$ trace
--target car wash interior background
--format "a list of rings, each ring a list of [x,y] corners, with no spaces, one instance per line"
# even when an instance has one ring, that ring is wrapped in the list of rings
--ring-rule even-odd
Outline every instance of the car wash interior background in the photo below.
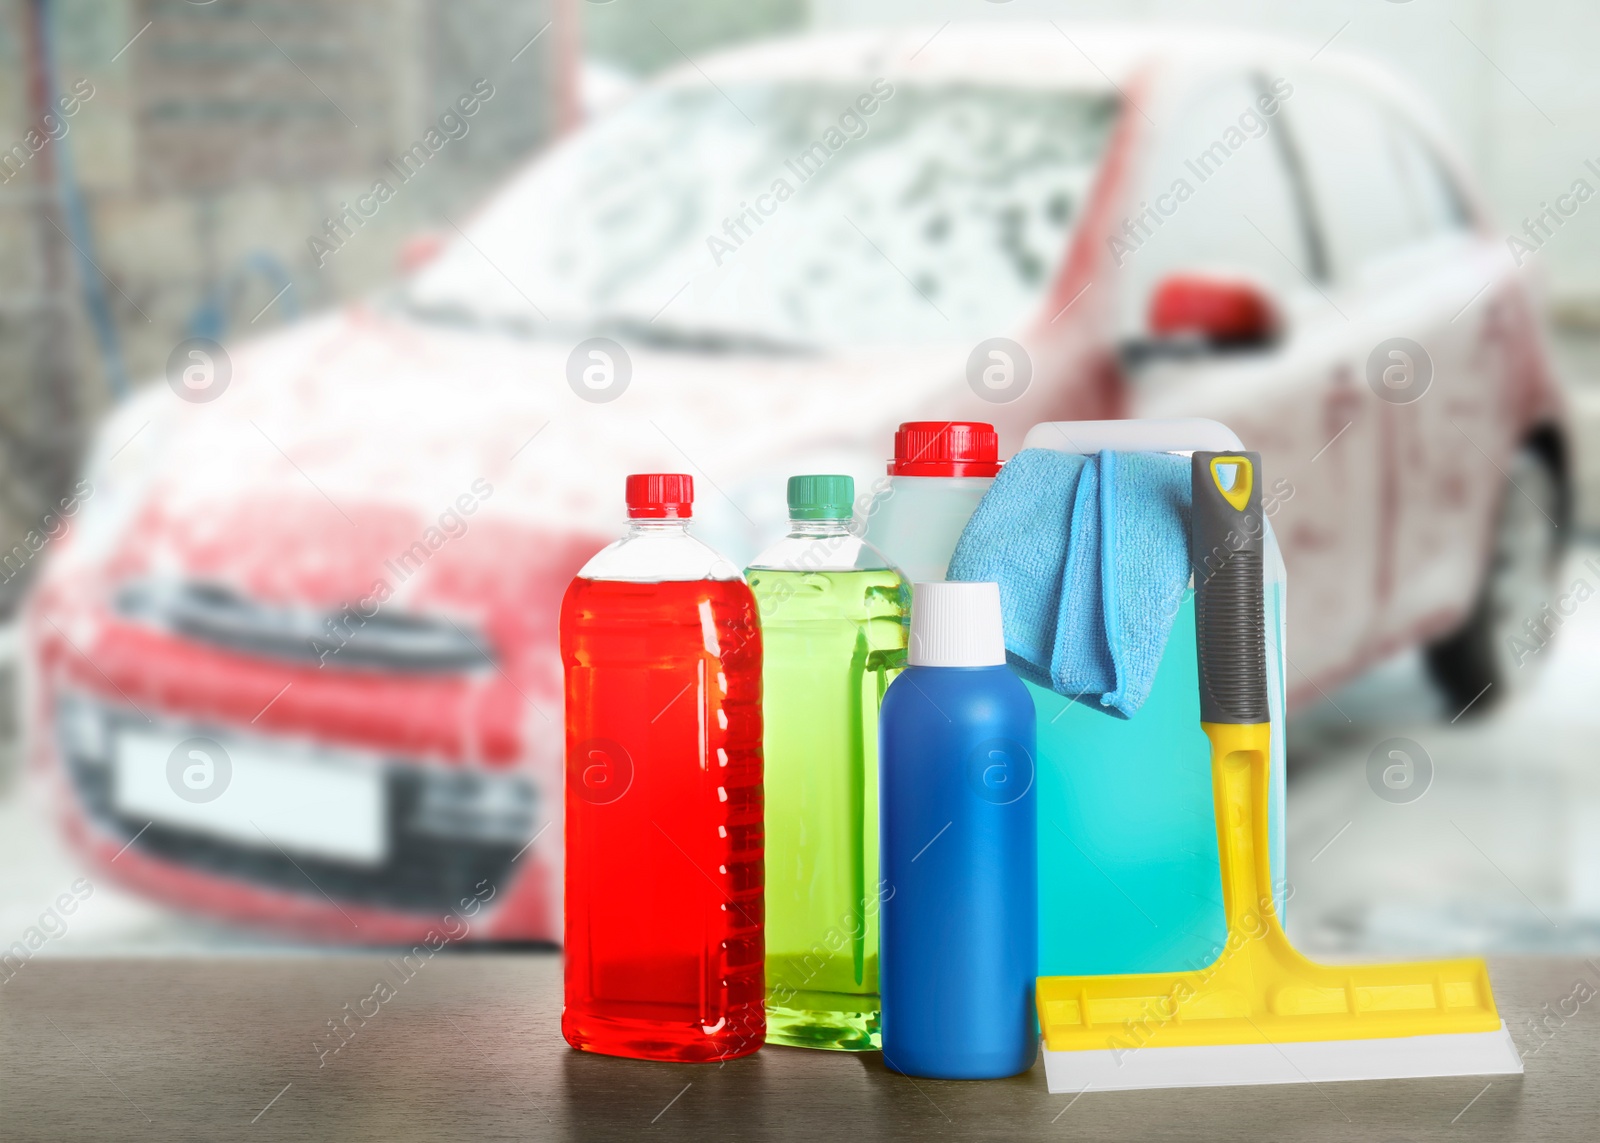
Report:
[[[743,567],[782,526],[781,472],[852,472],[863,490],[882,475],[884,431],[911,417],[962,415],[999,424],[1007,457],[1033,422],[1107,415],[1198,415],[1226,419],[1284,480],[1274,521],[1289,569],[1287,923],[1296,946],[1313,955],[1586,950],[1600,943],[1600,798],[1585,747],[1600,644],[1596,370],[1600,368],[1600,180],[1585,133],[1600,92],[1580,48],[1591,13],[1483,0],[1465,6],[1301,4],[1247,19],[1227,4],[996,4],[977,28],[953,5],[808,3],[447,4],[10,0],[0,18],[0,497],[0,946],[47,932],[34,954],[240,949],[411,939],[408,916],[473,900],[472,939],[550,940],[550,768],[559,708],[554,632],[513,618],[554,609],[566,580],[616,522],[603,441],[639,450],[629,467],[694,472],[717,546]],[[972,158],[987,140],[1012,172],[981,190],[954,181],[907,209],[862,188],[913,188],[932,153]],[[197,793],[225,758],[237,794],[258,780],[288,808],[266,844]],[[144,794],[79,764],[113,748],[159,761],[194,737],[211,742]],[[1173,47],[1178,18],[1214,29],[1209,65]],[[309,790],[360,811],[294,824]],[[330,776],[382,772],[382,798]],[[685,237],[667,225],[664,203],[697,220]],[[1203,319],[1210,341],[1162,336]],[[1125,894],[1084,875],[1109,910]],[[845,81],[821,61],[859,59]]]

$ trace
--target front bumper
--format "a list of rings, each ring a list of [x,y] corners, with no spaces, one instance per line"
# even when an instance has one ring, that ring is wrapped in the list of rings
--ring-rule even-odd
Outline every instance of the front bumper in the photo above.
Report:
[[[525,782],[527,830],[520,838],[502,825],[495,839],[472,838],[472,822],[460,821],[453,837],[439,831],[449,818],[431,805],[430,787],[453,776],[423,767],[372,761],[380,771],[385,805],[383,860],[375,864],[353,864],[305,853],[294,854],[277,845],[211,836],[178,823],[162,823],[117,808],[115,770],[108,756],[92,757],[82,748],[91,735],[62,732],[64,706],[58,705],[57,738],[71,789],[86,819],[107,836],[148,858],[270,891],[330,900],[337,905],[429,916],[455,911],[487,887],[497,889],[510,884],[513,864],[526,848],[533,829],[533,793]],[[133,712],[105,705],[79,694],[70,698],[73,720],[103,720],[102,741],[115,743],[118,726],[143,723]],[[173,740],[205,734],[227,738],[227,731],[203,725],[186,724],[173,727]]]
[[[559,751],[554,776],[542,737],[525,748],[518,688],[498,675],[471,680],[401,678],[295,669],[189,644],[147,631],[105,624],[93,640],[49,622],[34,627],[35,685],[30,706],[34,761],[53,771],[59,791],[62,830],[97,873],[145,896],[183,910],[292,936],[345,943],[404,943],[422,939],[451,917],[452,939],[494,940],[552,942],[559,939]],[[333,750],[369,765],[382,787],[382,852],[373,861],[343,860],[261,838],[223,836],[119,802],[113,753],[119,728],[153,726],[177,735],[248,741],[281,752]],[[461,789],[486,782],[499,783],[494,816]],[[85,710],[99,732],[83,733]],[[504,790],[522,789],[509,810]],[[261,709],[262,696],[282,695]]]

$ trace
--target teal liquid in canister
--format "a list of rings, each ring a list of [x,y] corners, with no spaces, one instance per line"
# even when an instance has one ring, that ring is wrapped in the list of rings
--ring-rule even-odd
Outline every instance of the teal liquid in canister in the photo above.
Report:
[[[1194,970],[1213,963],[1227,937],[1222,902],[1209,742],[1200,726],[1193,596],[1188,592],[1176,618],[1150,694],[1131,720],[1120,719],[1028,683],[1037,710],[1040,975],[1110,974]],[[1282,744],[1274,742],[1273,868],[1282,871]],[[1268,633],[1281,630],[1282,587],[1267,585]],[[1272,679],[1279,711],[1282,707],[1282,679]],[[1281,915],[1286,896],[1280,879],[1276,892]]]

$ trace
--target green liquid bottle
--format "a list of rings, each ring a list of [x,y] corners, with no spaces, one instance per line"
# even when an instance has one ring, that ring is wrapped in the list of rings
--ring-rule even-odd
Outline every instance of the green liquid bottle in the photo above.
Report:
[[[850,529],[854,484],[849,476],[799,476],[789,480],[790,533],[756,560],[745,575],[758,604],[764,649],[765,905],[767,1043],[865,1052],[879,1048],[878,911],[882,892],[878,869],[878,709],[889,684],[904,664],[908,591],[900,574]]]

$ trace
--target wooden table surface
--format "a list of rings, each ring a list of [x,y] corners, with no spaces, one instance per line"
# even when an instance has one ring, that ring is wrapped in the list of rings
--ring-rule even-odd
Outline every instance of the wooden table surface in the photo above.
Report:
[[[448,953],[437,956],[385,997],[377,983],[399,979],[381,955],[125,960],[35,959],[0,987],[0,1139],[158,1140],[255,1138],[284,1140],[774,1138],[840,1141],[937,1138],[1015,1140],[1269,1139],[1273,1140],[1600,1139],[1600,999],[1575,999],[1600,990],[1600,959],[1507,959],[1491,963],[1500,1008],[1526,1058],[1526,1076],[1304,1086],[1051,1096],[1040,1064],[1027,1076],[992,1082],[912,1081],[886,1071],[877,1056],[774,1048],[722,1066],[643,1063],[572,1052],[559,1037],[560,961],[553,953]],[[328,1026],[375,994],[364,1023],[341,1047]],[[1546,1031],[1536,1034],[1528,1021],[1544,1018]]]

